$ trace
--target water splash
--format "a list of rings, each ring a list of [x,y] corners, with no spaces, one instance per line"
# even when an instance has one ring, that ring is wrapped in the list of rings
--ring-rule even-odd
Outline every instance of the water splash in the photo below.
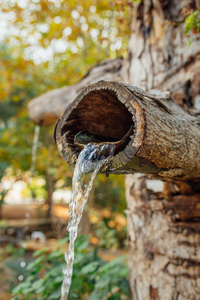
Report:
[[[67,300],[71,283],[73,271],[74,253],[74,244],[77,237],[78,228],[83,212],[85,204],[86,204],[95,178],[100,169],[108,163],[109,157],[113,156],[116,146],[111,144],[105,143],[99,144],[90,144],[86,145],[79,155],[75,168],[73,176],[72,185],[72,197],[69,206],[69,219],[68,226],[69,236],[70,240],[68,249],[65,254],[65,259],[68,266],[63,270],[64,278],[61,289],[61,300]]]
[[[36,159],[36,155],[38,144],[39,137],[40,127],[41,126],[37,125],[36,124],[35,129],[33,142],[32,151],[31,167],[30,169],[31,175],[34,172],[35,168]]]

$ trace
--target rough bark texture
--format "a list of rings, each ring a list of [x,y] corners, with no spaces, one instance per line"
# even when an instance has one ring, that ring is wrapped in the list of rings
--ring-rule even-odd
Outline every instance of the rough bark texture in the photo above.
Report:
[[[126,190],[128,202],[128,236],[130,248],[129,255],[130,280],[132,295],[132,299],[160,299],[164,300],[181,299],[200,299],[200,237],[199,233],[200,225],[200,194],[194,192],[186,185],[179,186],[174,183],[165,183],[148,179],[141,175],[129,175],[126,179]]]
[[[199,1],[189,0],[176,1],[150,0],[146,0],[139,3],[139,1],[135,4],[134,13],[131,29],[131,36],[129,42],[128,58],[124,66],[124,81],[138,86],[147,90],[154,88],[158,88],[164,90],[168,89],[177,96],[177,101],[181,96],[185,99],[183,101],[191,107],[192,105],[188,103],[187,94],[186,90],[191,89],[193,101],[199,93],[199,85],[198,87],[200,73],[199,69],[200,65],[200,57],[199,36],[191,33],[190,37],[192,42],[189,48],[187,48],[188,36],[185,35],[184,21],[185,17],[195,9],[200,7]]]

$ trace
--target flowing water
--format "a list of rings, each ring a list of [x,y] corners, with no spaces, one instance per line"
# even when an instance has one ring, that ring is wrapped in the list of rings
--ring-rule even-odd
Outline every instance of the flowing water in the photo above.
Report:
[[[77,237],[78,228],[83,212],[85,204],[86,204],[95,178],[100,169],[107,164],[109,157],[114,156],[115,146],[111,144],[105,143],[99,144],[87,144],[84,148],[79,155],[75,168],[73,176],[72,185],[72,197],[69,206],[69,220],[68,224],[69,238],[70,240],[68,249],[65,254],[65,258],[67,265],[65,269],[63,270],[64,278],[61,289],[61,300],[67,300],[72,278],[74,257],[74,244]]]

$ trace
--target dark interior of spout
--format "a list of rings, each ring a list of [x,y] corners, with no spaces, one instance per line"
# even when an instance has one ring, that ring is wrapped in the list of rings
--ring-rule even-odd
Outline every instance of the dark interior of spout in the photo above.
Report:
[[[73,146],[74,142],[74,137],[78,132],[82,131],[86,131],[92,134],[102,136],[104,137],[104,141],[117,141],[122,139],[127,133],[133,123],[132,116],[131,114],[125,106],[125,105],[120,102],[115,92],[111,90],[106,89],[102,89],[93,91],[87,94],[70,113],[61,129],[61,136],[65,135],[65,141],[69,146]]]

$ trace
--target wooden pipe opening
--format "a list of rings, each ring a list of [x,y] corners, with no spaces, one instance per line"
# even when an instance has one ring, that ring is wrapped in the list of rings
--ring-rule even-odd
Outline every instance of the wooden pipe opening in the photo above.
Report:
[[[89,92],[78,104],[71,112],[67,118],[65,123],[61,128],[61,136],[65,138],[65,142],[70,145],[73,145],[74,141],[74,137],[78,132],[83,131],[89,132],[90,134],[95,135],[102,136],[102,142],[105,141],[111,142],[121,140],[126,134],[130,128],[133,124],[132,115],[125,106],[119,101],[115,92],[111,90],[100,89],[102,90]],[[130,139],[126,142],[130,141]]]
[[[144,133],[144,121],[142,109],[131,93],[123,84],[116,82],[111,82],[101,81],[85,88],[67,108],[57,123],[55,128],[54,137],[61,155],[70,164],[74,165],[82,148],[80,146],[74,143],[74,138],[81,132],[89,132],[90,142],[95,142],[96,138],[100,138],[98,143],[105,142],[116,142],[118,146],[116,148],[113,158],[110,159],[110,167],[113,165],[115,169],[115,160],[119,168],[126,164],[130,161],[138,150],[142,142]]]

